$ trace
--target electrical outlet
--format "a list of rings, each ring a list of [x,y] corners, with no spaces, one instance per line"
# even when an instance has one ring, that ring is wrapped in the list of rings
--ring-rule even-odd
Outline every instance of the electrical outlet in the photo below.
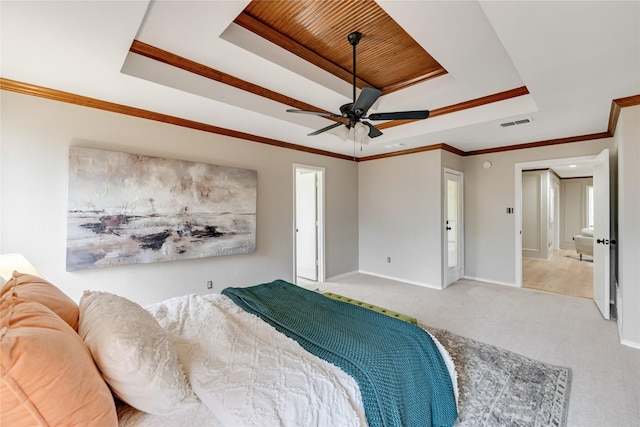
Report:
[[[387,263],[391,263],[391,257],[387,257]]]
[[[213,287],[213,282],[214,281],[210,280],[208,281],[207,282],[207,289],[212,289]]]

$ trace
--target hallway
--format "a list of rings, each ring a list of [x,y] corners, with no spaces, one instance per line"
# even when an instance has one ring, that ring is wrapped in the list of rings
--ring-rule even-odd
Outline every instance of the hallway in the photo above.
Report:
[[[549,260],[523,257],[522,261],[523,271],[523,278],[522,287],[573,296],[593,299],[593,266],[592,257],[584,256],[582,262],[575,250],[556,250]]]

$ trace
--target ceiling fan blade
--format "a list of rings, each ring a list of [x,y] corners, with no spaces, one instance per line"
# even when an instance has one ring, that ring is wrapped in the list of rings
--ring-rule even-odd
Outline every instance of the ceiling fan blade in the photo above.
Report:
[[[380,113],[374,113],[366,117],[371,120],[415,120],[426,119],[429,115],[429,110],[420,110],[418,111],[406,111],[402,112]]]
[[[314,115],[319,116],[336,118],[340,118],[343,116],[336,114],[332,113],[318,112],[302,110],[292,109],[287,109],[286,112],[304,114]]]
[[[343,125],[345,123],[340,122],[336,122],[328,126],[308,134],[307,136],[314,136],[332,129],[339,126]]]
[[[382,91],[374,88],[364,87],[360,93],[352,109],[356,114],[360,116],[364,116],[369,109],[376,101],[382,94]]]
[[[382,135],[383,133],[374,126],[371,124],[365,121],[361,122],[369,128],[368,136],[371,138],[374,138]]]

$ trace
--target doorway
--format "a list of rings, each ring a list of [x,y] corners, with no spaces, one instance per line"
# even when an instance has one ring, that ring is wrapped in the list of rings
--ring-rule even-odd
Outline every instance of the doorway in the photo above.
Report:
[[[445,287],[458,280],[464,275],[464,257],[463,238],[464,234],[463,225],[463,173],[452,169],[444,168],[444,187],[443,192],[445,199],[444,203],[445,235],[443,253],[444,266],[443,266]]]
[[[572,165],[579,167],[586,166],[592,170],[595,198],[594,206],[601,212],[596,212],[595,217],[600,218],[601,222],[595,224],[593,231],[594,240],[609,242],[609,215],[608,210],[609,206],[608,157],[608,150],[604,150],[600,155],[538,161],[522,163],[516,163],[516,181],[515,185],[516,207],[516,228],[515,232],[516,238],[516,285],[522,287],[523,283],[523,208],[523,182],[522,175],[525,170],[550,168],[555,170]],[[593,270],[591,274],[593,291],[593,299],[605,318],[609,318],[609,269],[610,257],[604,246],[600,248],[594,243]],[[559,204],[555,203],[556,209]]]
[[[296,283],[300,285],[310,285],[316,282],[324,282],[324,208],[323,203],[324,169],[305,165],[294,165],[294,275]]]

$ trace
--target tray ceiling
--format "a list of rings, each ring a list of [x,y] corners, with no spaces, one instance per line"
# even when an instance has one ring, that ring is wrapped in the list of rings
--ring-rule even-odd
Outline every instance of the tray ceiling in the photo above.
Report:
[[[362,32],[362,39],[357,46],[357,86],[361,88],[366,86],[380,89],[386,94],[447,73],[443,67],[374,1],[295,1],[269,2],[253,0],[233,22],[247,29],[346,81],[352,84],[353,62],[352,47],[347,40],[347,35],[354,31]]]
[[[237,0],[199,1],[73,2],[52,0],[47,2],[0,2],[1,79],[24,83],[30,93],[74,103],[125,112],[245,139],[293,148],[367,158],[444,144],[465,153],[483,153],[505,147],[549,141],[578,141],[607,135],[612,100],[640,95],[640,2],[579,1],[567,2],[429,1],[261,1]],[[357,50],[359,86],[374,86],[385,91],[369,112],[381,112],[430,109],[429,119],[405,123],[375,122],[384,134],[361,148],[332,131],[310,138],[306,134],[331,124],[326,118],[285,112],[288,107],[337,113],[340,106],[351,101],[351,47],[345,37],[354,30],[364,33]],[[526,121],[525,125],[501,127],[501,123]]]

